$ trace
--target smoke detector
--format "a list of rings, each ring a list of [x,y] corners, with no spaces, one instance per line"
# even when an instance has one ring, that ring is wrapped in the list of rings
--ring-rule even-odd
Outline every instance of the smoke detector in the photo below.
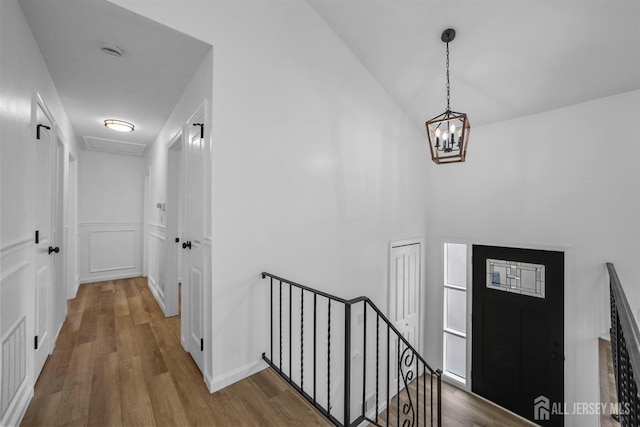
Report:
[[[120,58],[123,54],[123,50],[115,44],[107,42],[105,42],[101,44],[101,48],[102,52],[109,56],[116,58]]]

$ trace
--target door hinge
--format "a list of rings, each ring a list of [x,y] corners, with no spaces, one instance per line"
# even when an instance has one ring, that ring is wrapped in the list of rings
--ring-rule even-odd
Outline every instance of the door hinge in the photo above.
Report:
[[[48,130],[52,129],[48,126],[42,124],[38,124],[37,127],[37,134],[36,136],[39,141],[41,139],[40,134],[41,127],[42,128],[44,128]]]
[[[35,336],[34,339],[34,349],[37,350],[38,348],[38,336]]]
[[[200,123],[194,123],[193,126],[200,126],[200,138],[203,139],[204,139],[204,124]]]
[[[35,230],[35,244],[39,244],[39,230]]]
[[[204,347],[204,341],[201,337],[200,344],[200,351],[203,351]]]

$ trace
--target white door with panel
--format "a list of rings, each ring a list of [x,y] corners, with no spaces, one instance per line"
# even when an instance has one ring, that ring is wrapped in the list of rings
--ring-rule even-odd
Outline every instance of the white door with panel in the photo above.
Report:
[[[167,222],[165,275],[166,279],[164,292],[165,316],[169,317],[179,314],[178,299],[179,290],[178,285],[182,278],[181,272],[183,252],[181,244],[185,241],[185,234],[183,225],[185,204],[184,189],[182,183],[184,179],[183,151],[184,141],[183,133],[181,131],[174,139],[168,148],[167,157],[167,204],[166,208]]]
[[[185,156],[185,190],[186,220],[184,225],[185,233],[181,239],[182,243],[184,267],[183,272],[183,300],[182,323],[184,327],[182,332],[186,347],[200,369],[204,374],[204,320],[203,304],[204,268],[204,239],[205,233],[204,220],[205,207],[204,180],[204,161],[206,157],[204,141],[204,115],[200,114],[188,123],[188,137],[186,148],[183,152]]]
[[[34,205],[35,235],[35,252],[34,256],[35,268],[35,311],[34,346],[35,350],[34,359],[34,378],[38,378],[52,347],[52,295],[54,275],[53,268],[53,259],[56,255],[52,223],[53,188],[55,184],[52,180],[52,164],[55,132],[52,118],[46,111],[44,104],[38,102],[36,106],[35,141],[35,201]]]
[[[55,340],[60,329],[66,317],[66,312],[67,290],[65,286],[65,281],[66,271],[65,267],[66,256],[64,218],[64,202],[63,198],[65,153],[64,144],[58,131],[53,139],[55,139],[53,152],[52,173],[52,229],[51,234],[53,247],[58,249],[58,252],[52,252],[52,329],[53,337],[52,347],[55,347]]]
[[[419,341],[419,312],[420,302],[419,298],[421,277],[421,243],[397,245],[391,247],[390,268],[390,319],[395,327],[410,344],[417,350]],[[405,345],[401,343],[399,355],[397,342],[396,340],[391,350],[392,366],[398,366],[398,357],[402,357]],[[392,390],[398,390],[398,369],[392,370],[391,377]],[[409,367],[404,371],[413,370],[415,367]],[[400,390],[405,386],[401,381]]]

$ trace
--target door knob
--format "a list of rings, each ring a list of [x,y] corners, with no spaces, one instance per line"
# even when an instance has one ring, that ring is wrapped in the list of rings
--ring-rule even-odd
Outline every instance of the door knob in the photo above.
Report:
[[[183,248],[184,249],[189,248],[187,249],[191,249],[191,241],[186,241],[188,242],[183,242],[182,246]]]
[[[55,248],[51,246],[49,246],[48,250],[48,254],[51,254],[53,252],[58,253],[60,252],[60,248],[59,247],[55,247]]]

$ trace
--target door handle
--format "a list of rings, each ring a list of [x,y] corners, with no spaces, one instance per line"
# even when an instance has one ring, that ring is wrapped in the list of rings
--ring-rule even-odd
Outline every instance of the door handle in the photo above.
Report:
[[[185,249],[191,249],[191,241],[186,241],[188,242],[183,242],[182,246],[184,250]]]
[[[60,248],[59,247],[55,247],[55,248],[51,246],[49,246],[48,250],[48,254],[51,254],[53,252],[58,253],[60,252]]]
[[[551,359],[556,362],[559,361],[564,361],[564,356],[559,353],[560,352],[552,352],[551,355]]]

